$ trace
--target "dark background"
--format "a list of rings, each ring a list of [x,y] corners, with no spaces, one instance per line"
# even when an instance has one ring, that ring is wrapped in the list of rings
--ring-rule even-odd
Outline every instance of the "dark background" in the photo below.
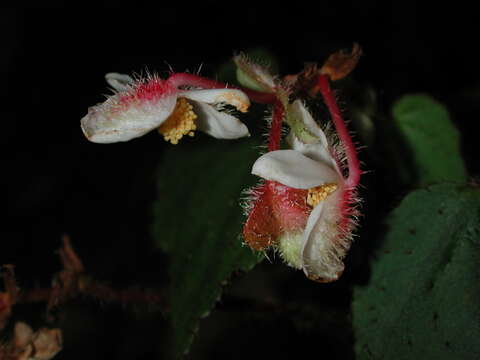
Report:
[[[68,233],[90,272],[114,285],[152,285],[158,275],[149,271],[152,265],[164,262],[161,254],[152,254],[150,232],[151,201],[155,198],[154,173],[158,156],[167,145],[154,133],[128,143],[105,146],[89,143],[80,131],[79,122],[90,106],[102,101],[108,90],[103,75],[112,71],[128,73],[147,69],[166,75],[170,66],[177,71],[195,71],[202,65],[202,74],[209,76],[236,51],[263,46],[279,57],[282,74],[298,72],[305,61],[322,61],[332,52],[358,42],[363,47],[364,55],[353,77],[358,84],[372,86],[377,92],[381,112],[387,114],[391,101],[408,92],[427,92],[447,104],[462,135],[464,153],[471,174],[478,174],[475,130],[480,92],[477,54],[478,34],[476,14],[454,3],[439,9],[406,1],[393,4],[372,0],[359,2],[320,2],[310,5],[297,2],[261,9],[254,3],[204,1],[195,5],[179,4],[122,11],[98,6],[90,11],[49,9],[4,10],[0,12],[0,36],[2,47],[0,58],[1,134],[2,154],[0,182],[7,216],[2,220],[0,264],[15,264],[20,287],[48,286],[52,275],[60,267],[55,251],[59,246],[61,234]],[[116,307],[88,303],[71,308],[62,323],[70,329],[66,337],[66,350],[57,358],[146,358],[155,352],[152,342],[161,341],[153,334],[165,332],[163,320],[155,316],[139,315],[142,321]],[[268,323],[259,333],[247,336],[260,342],[278,341],[314,345],[297,333],[291,338],[281,335],[282,325]],[[40,325],[45,308],[19,306],[14,315]],[[379,193],[389,186],[380,171],[373,171],[366,181]],[[343,287],[332,285],[334,295],[330,300],[348,304]],[[193,354],[229,354],[227,346],[217,345]],[[270,344],[264,354],[290,354],[289,350],[272,350]],[[352,357],[348,350],[330,350],[342,357]],[[248,346],[240,346],[238,357],[249,354]],[[203,340],[215,344],[207,335]],[[305,281],[298,275],[294,281]]]

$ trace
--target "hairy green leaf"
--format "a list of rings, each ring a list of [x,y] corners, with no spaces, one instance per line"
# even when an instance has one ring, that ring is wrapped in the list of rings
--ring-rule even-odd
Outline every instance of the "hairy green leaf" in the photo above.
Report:
[[[389,218],[387,225],[387,234],[372,264],[370,281],[367,287],[357,287],[354,292],[353,321],[356,340],[357,359],[480,359],[480,233],[480,192],[478,188],[449,184],[440,184],[416,191],[407,196]]]
[[[396,103],[393,108],[393,115],[394,121],[405,143],[406,149],[401,153],[397,153],[399,162],[404,164],[409,162],[411,175],[419,186],[446,181],[452,181],[465,182],[467,174],[460,150],[460,139],[458,131],[453,124],[445,107],[428,95],[417,94],[405,96]]]
[[[169,313],[172,326],[172,350],[176,358],[188,351],[201,318],[207,316],[221,295],[222,287],[235,271],[247,271],[260,261],[261,257],[242,245],[241,232],[243,218],[239,200],[243,189],[256,179],[249,173],[258,151],[256,142],[250,138],[233,141],[222,141],[210,138],[202,137],[192,142],[186,141],[177,146],[172,146],[165,152],[158,171],[158,199],[155,204],[154,221],[154,234],[157,246],[170,255],[169,268],[170,281],[169,296]]]

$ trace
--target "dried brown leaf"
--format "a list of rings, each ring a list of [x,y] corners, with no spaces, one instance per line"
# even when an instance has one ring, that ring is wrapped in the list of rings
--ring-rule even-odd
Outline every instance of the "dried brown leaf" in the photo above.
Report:
[[[356,66],[362,53],[361,47],[355,42],[351,52],[346,52],[343,50],[336,52],[329,57],[320,70],[320,74],[328,76],[330,80],[335,81],[346,77]]]

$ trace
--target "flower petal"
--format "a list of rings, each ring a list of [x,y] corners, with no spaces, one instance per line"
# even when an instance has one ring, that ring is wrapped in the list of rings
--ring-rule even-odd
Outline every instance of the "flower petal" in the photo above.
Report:
[[[342,260],[346,253],[348,245],[342,243],[340,230],[338,225],[340,218],[340,208],[342,192],[338,189],[315,207],[310,215],[305,228],[302,252],[303,269],[305,273],[309,278],[317,281],[326,282],[337,280],[345,268]]]
[[[293,103],[289,105],[288,109],[289,111],[289,115],[294,117],[298,119],[304,124],[308,131],[314,135],[319,139],[320,143],[323,147],[328,148],[328,142],[326,136],[322,130],[313,118],[310,113],[306,108],[303,102],[297,99]]]
[[[244,137],[250,135],[247,127],[239,120],[233,116],[223,112],[217,111],[213,106],[200,102],[190,100],[189,102],[192,104],[194,113],[199,117],[196,120],[197,128],[211,136],[220,139],[234,139]]]
[[[123,74],[117,73],[111,72],[113,73],[108,73],[104,76],[109,85],[114,89],[119,92],[128,90],[130,89],[130,85],[134,83],[134,79],[128,75],[127,74]]]
[[[309,158],[298,151],[292,150],[277,150],[279,151],[268,152],[257,159],[252,168],[252,174],[259,176],[267,180],[277,181],[282,184],[293,188],[302,189],[309,189],[327,183],[336,183],[340,180],[338,174],[328,165],[322,162],[318,162]]]
[[[331,154],[329,150],[318,143],[314,144],[308,144],[304,143],[297,137],[292,132],[287,136],[287,140],[290,146],[295,150],[301,153],[309,158],[314,160],[320,162],[327,164],[335,170],[339,176],[342,176],[338,165],[335,159]]]
[[[111,97],[103,103],[89,108],[88,114],[81,119],[81,127],[86,137],[91,141],[97,143],[110,143],[128,141],[134,138],[142,136],[152,130],[159,127],[168,117],[172,112],[175,106],[177,97],[176,94],[165,96],[158,100],[124,104],[122,103],[120,93]]]
[[[226,88],[224,89],[213,89],[195,90],[191,90],[180,92],[179,96],[185,97],[185,98],[200,102],[211,104],[225,103],[234,106],[238,110],[245,113],[250,105],[249,99],[246,94],[239,90],[235,89],[230,89]]]
[[[292,131],[287,138],[287,140],[293,149],[299,151],[303,154],[312,159],[329,164],[340,173],[338,166],[330,151],[328,141],[326,135],[305,107],[302,101],[296,99],[289,107],[290,116],[296,117],[306,127],[309,132],[319,139],[318,142],[308,144],[301,141]]]

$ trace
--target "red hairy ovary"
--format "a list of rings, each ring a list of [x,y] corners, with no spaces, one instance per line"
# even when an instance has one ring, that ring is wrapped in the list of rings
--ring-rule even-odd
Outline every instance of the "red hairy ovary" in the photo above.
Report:
[[[132,89],[120,95],[119,104],[126,106],[133,104],[131,103],[137,104],[138,102],[149,101],[155,101],[160,99],[165,96],[171,95],[177,90],[169,82],[159,78],[155,77],[135,84]]]
[[[255,250],[263,250],[268,247],[275,244],[278,238],[283,232],[290,231],[297,231],[305,228],[311,209],[306,202],[307,194],[308,190],[296,189],[292,188],[273,181],[267,181],[256,190],[257,196],[254,202],[253,207],[244,226],[243,233],[246,244]]]

